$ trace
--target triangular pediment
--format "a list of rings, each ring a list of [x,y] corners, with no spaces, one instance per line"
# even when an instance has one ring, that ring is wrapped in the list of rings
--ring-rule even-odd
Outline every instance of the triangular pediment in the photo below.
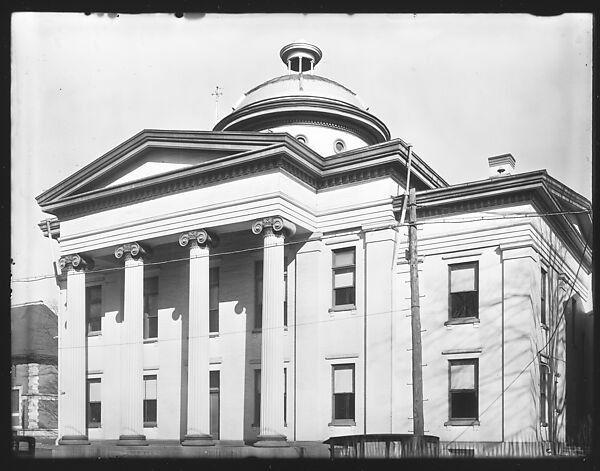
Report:
[[[102,156],[37,197],[37,201],[42,206],[99,190],[115,188],[144,181],[164,175],[166,176],[217,160],[261,149],[273,143],[268,134],[256,133],[235,133],[192,131],[166,131],[144,130]]]
[[[122,164],[116,168],[112,169],[81,188],[72,194],[78,194],[100,189],[113,187],[134,182],[188,168],[220,158],[235,155],[236,151],[215,149],[209,150],[160,147],[152,147],[145,150],[136,158]]]

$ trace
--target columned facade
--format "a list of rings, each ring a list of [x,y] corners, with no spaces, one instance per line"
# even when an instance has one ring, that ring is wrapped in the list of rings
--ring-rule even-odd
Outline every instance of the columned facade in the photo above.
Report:
[[[287,445],[286,437],[284,433],[284,405],[283,340],[284,320],[283,316],[284,304],[284,249],[285,233],[292,235],[295,231],[295,226],[279,217],[269,217],[253,222],[252,231],[257,235],[262,233],[264,246],[263,259],[263,294],[261,368],[260,430],[256,446],[270,447]]]
[[[86,417],[86,360],[87,356],[86,339],[85,267],[91,267],[91,261],[85,259],[76,253],[60,258],[60,267],[67,272],[67,300],[66,319],[60,321],[59,336],[61,352],[61,362],[59,369],[61,390],[59,396],[61,400],[61,435],[59,443],[65,445],[69,444],[74,445],[88,444]]]
[[[210,434],[209,359],[209,259],[210,246],[214,246],[216,242],[215,236],[211,237],[204,229],[183,233],[179,238],[179,244],[184,247],[189,246],[189,322],[188,345],[188,384],[187,431],[182,444],[186,446],[201,446],[214,445],[213,438]]]
[[[115,249],[115,257],[119,259],[124,258],[124,314],[121,329],[121,413],[119,445],[148,445],[143,431],[143,393],[144,389],[143,376],[143,313],[144,257],[148,253],[137,242],[123,244]]]

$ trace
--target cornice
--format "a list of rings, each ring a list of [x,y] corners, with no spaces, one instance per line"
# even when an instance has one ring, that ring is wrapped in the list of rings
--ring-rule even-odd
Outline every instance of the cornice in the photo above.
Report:
[[[60,223],[58,219],[54,218],[52,219],[45,219],[39,222],[38,225],[44,236],[45,237],[50,237],[57,240],[60,236]]]
[[[583,209],[590,202],[547,175],[545,170],[462,184],[417,192],[417,219],[425,219],[454,214],[466,213],[478,210],[531,202],[540,213],[563,212],[559,195],[566,194],[572,197],[578,196]],[[565,214],[543,217],[546,221],[569,248],[577,259],[583,258],[586,267],[591,267],[591,241],[586,242],[584,238],[573,226]],[[394,197],[394,212],[401,211],[403,197]]]
[[[359,128],[346,123],[337,123],[314,118],[314,119],[299,117],[301,118],[285,118],[283,119],[273,118],[273,127],[278,127],[288,125],[309,125],[327,127],[334,129],[341,130],[352,134],[361,139],[361,132]],[[264,126],[269,127],[270,122],[265,121]]]
[[[351,124],[359,130],[359,135],[371,144],[383,142],[390,139],[390,133],[385,124],[373,115],[355,106],[337,100],[315,96],[298,97],[292,96],[284,96],[262,100],[237,109],[223,119],[214,127],[214,131],[223,131],[258,129],[275,119],[279,120],[283,116],[292,114],[296,118],[300,114],[309,114],[314,113],[316,117],[326,115],[336,122],[346,123],[349,119]]]
[[[36,197],[37,202],[41,205],[77,188],[87,184],[116,163],[121,164],[133,157],[151,147],[168,147],[174,144],[179,148],[186,148],[186,143],[190,149],[221,150],[229,150],[233,153],[241,153],[283,142],[286,138],[286,134],[282,133],[231,132],[193,131],[147,130],[142,131],[120,144],[67,178]],[[151,142],[154,146],[148,146]]]
[[[58,197],[41,205],[44,211],[54,214],[61,219],[68,219],[110,208],[115,208],[178,192],[191,190],[199,187],[280,168],[302,181],[317,191],[337,186],[376,178],[390,177],[399,183],[405,182],[405,162],[404,149],[399,140],[347,152],[326,159],[299,143],[287,133],[272,134],[271,144],[252,151],[216,159],[191,167],[176,170],[137,181],[63,197]],[[415,159],[413,163],[414,181],[421,188],[431,185],[431,178],[426,185],[421,177],[419,162]]]

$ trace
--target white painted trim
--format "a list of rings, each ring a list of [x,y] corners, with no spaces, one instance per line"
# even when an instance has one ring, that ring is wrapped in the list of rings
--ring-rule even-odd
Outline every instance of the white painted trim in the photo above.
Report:
[[[348,353],[346,354],[337,354],[329,355],[325,356],[325,360],[328,361],[334,361],[346,359],[358,359],[361,355],[357,353]]]

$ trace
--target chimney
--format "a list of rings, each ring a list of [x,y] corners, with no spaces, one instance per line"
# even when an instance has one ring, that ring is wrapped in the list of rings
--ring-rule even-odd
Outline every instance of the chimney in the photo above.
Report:
[[[489,169],[490,171],[490,178],[493,178],[510,175],[513,173],[515,166],[516,162],[512,154],[509,153],[491,157],[488,158]]]

